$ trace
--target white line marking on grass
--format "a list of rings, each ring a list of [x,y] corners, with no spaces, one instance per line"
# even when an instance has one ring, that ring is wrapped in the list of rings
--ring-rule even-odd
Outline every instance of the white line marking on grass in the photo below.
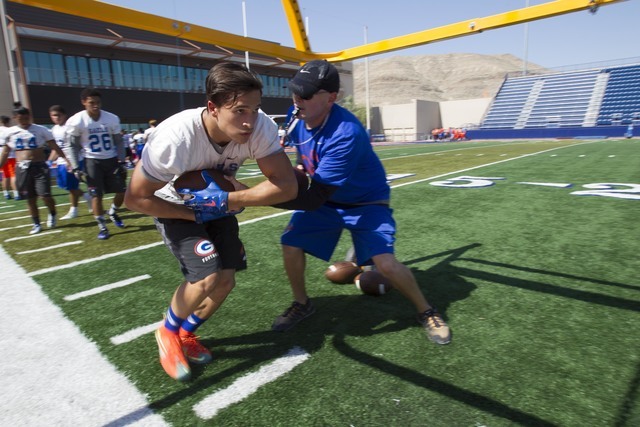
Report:
[[[128,279],[113,283],[101,286],[85,291],[69,295],[62,298],[66,301],[72,301],[89,296],[98,294],[114,289],[130,285],[140,281],[145,280],[151,278],[151,276],[147,274],[134,277]]]
[[[585,155],[579,155],[578,157],[582,158],[587,156]]]
[[[13,226],[15,227],[0,228],[0,231],[14,230],[15,229],[22,228],[31,227],[34,225],[32,224],[24,224],[26,225]]]
[[[0,305],[3,309],[3,316],[9,319],[20,319],[19,332],[0,335],[0,354],[2,362],[0,373],[4,386],[0,388],[0,424],[7,426],[144,426],[155,427],[167,425],[161,417],[148,408],[148,403],[144,395],[102,355],[95,343],[87,338],[73,322],[66,318],[59,307],[53,304],[41,289],[11,257],[0,247],[0,269],[5,286],[0,294]],[[28,301],[28,309],[37,315],[25,315],[25,301]]]
[[[257,371],[243,376],[239,378],[230,386],[207,397],[200,402],[193,406],[195,412],[201,419],[210,419],[216,416],[219,411],[233,404],[243,400],[255,392],[262,386],[277,379],[286,374],[302,363],[307,360],[310,356],[305,350],[299,347],[294,347],[284,356],[279,358],[267,365],[262,367]]]
[[[153,332],[161,326],[163,325],[164,321],[158,321],[151,324],[132,329],[122,334],[110,338],[111,343],[115,345],[120,345],[134,340],[146,334]]]
[[[616,155],[610,155],[607,157],[612,158],[616,157]]]
[[[161,245],[163,242],[161,241],[141,246],[134,248],[100,256],[98,257],[82,260],[62,265],[46,268],[28,273],[30,277],[72,267],[110,258],[126,254],[140,250],[142,250]]]
[[[517,182],[517,184],[523,184],[541,186],[565,188],[571,187],[573,185],[570,183],[555,183],[535,182]]]
[[[565,148],[574,147],[578,145],[593,143],[593,141],[589,141],[578,144],[569,146],[557,147],[532,153],[527,154],[520,156],[498,161],[488,163],[452,172],[449,172],[431,177],[426,178],[414,181],[403,183],[398,184],[391,187],[392,188],[396,188],[404,186],[410,185],[435,179],[465,172],[482,168],[487,166],[491,166],[502,163],[520,159],[548,152]]]
[[[37,234],[18,237],[11,238],[4,240],[4,242],[8,242],[31,238],[40,237],[48,235],[62,232],[62,230],[54,230],[52,231],[42,232]],[[24,227],[29,226],[28,224]]]
[[[17,220],[22,219],[31,218],[31,216],[20,216],[22,217],[17,217],[2,219],[0,219],[0,222]],[[14,211],[10,212],[5,212],[2,214],[6,214],[17,213],[17,211]]]
[[[16,254],[18,255],[34,253],[51,250],[56,249],[63,247],[81,244],[85,242],[81,240],[80,240],[78,241],[67,242],[56,245],[46,247],[37,249],[18,252]]]

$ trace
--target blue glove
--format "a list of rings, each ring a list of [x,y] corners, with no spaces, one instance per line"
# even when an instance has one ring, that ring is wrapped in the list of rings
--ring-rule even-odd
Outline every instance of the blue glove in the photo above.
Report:
[[[208,211],[204,210],[200,210],[196,208],[193,208],[195,216],[196,223],[201,224],[218,219],[222,217],[228,216],[227,214],[215,213]]]
[[[182,195],[191,195],[191,198],[185,200],[184,205],[200,212],[222,216],[227,213],[228,201],[228,192],[223,191],[216,183],[206,170],[202,170],[201,174],[208,186],[204,189],[195,191],[185,188],[177,189],[177,192]]]

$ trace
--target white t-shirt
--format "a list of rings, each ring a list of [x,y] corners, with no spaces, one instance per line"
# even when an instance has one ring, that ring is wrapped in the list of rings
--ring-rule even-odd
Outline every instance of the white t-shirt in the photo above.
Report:
[[[8,126],[0,126],[0,152],[2,148],[6,143],[5,139],[8,134],[8,130],[11,128]],[[15,152],[11,149],[7,158],[9,159],[14,158],[15,158]]]
[[[79,136],[81,144],[84,150],[85,157],[95,159],[110,159],[118,156],[117,148],[113,139],[113,135],[119,135],[121,132],[120,120],[118,116],[102,109],[98,120],[94,121],[85,110],[75,114],[68,119],[66,123],[67,134],[71,136]]]
[[[16,125],[8,129],[5,138],[6,143],[13,151],[31,150],[40,149],[47,145],[48,141],[55,140],[50,130],[43,126],[35,124],[31,124],[26,130]]]
[[[149,136],[155,129],[155,127],[150,127],[146,129],[143,134],[144,140],[145,143],[147,141]]]
[[[55,125],[51,128],[51,132],[57,144],[66,154],[68,141],[66,137],[66,125]],[[61,157],[56,158],[56,163],[58,166],[67,164],[66,160]],[[79,162],[84,159],[84,151],[80,151],[78,157]]]
[[[254,129],[247,143],[228,142],[220,154],[209,141],[201,116],[204,108],[197,108],[183,111],[172,116],[158,125],[150,135],[143,152],[141,158],[145,175],[148,179],[163,182],[170,182],[160,192],[159,196],[168,196],[167,192],[176,195],[170,181],[186,172],[211,168],[222,170],[228,175],[235,175],[242,164],[248,159],[260,159],[266,157],[282,150],[277,135],[277,124],[260,110]]]

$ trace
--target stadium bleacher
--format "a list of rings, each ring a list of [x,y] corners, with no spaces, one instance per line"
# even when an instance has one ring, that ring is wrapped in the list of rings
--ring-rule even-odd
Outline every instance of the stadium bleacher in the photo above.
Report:
[[[524,136],[531,133],[550,136],[556,134],[560,137],[580,136],[601,134],[606,135],[612,132],[617,135],[620,131],[611,128],[632,125],[640,125],[640,64],[566,72],[513,77],[506,78],[479,127],[475,132],[518,131]],[[576,128],[574,132],[567,129]]]

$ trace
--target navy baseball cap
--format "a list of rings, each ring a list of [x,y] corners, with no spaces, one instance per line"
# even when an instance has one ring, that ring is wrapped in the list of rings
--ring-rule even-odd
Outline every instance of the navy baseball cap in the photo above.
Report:
[[[291,92],[303,99],[308,100],[316,93],[321,90],[325,90],[328,92],[338,92],[340,87],[340,83],[338,71],[334,65],[325,60],[313,60],[303,65],[298,71],[288,85]]]

